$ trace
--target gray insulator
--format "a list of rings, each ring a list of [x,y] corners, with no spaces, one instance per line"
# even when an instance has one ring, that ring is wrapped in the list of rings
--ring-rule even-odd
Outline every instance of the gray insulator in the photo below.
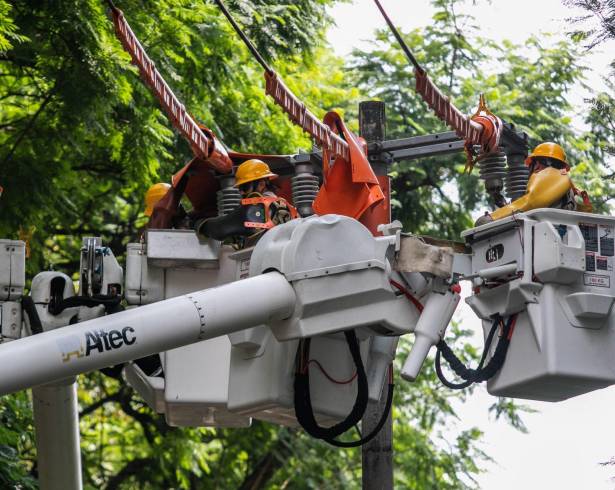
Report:
[[[507,175],[507,158],[505,152],[494,152],[481,157],[477,163],[479,170],[480,178],[484,181],[485,187],[489,195],[494,199],[495,203],[499,206],[503,199],[502,192],[504,185],[504,180]]]
[[[525,164],[525,156],[516,154],[508,156],[508,174],[506,180],[506,193],[508,198],[515,200],[522,196],[526,193],[529,176],[529,170]]]
[[[308,172],[301,172],[294,176],[291,180],[292,187],[293,203],[299,214],[303,217],[309,216],[313,214],[312,204],[319,190],[319,178],[316,176]]]
[[[227,187],[222,189],[217,192],[217,203],[218,215],[221,216],[228,214],[240,205],[241,199],[241,195],[238,189],[234,187]]]

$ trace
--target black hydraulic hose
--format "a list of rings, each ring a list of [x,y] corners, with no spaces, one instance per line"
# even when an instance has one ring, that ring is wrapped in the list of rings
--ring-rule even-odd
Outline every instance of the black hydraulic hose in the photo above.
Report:
[[[442,339],[437,345],[435,364],[436,373],[441,382],[447,387],[453,389],[463,389],[472,385],[474,381],[471,373],[473,370],[465,368],[462,363],[455,355],[447,344]],[[501,322],[500,316],[494,320],[494,321],[486,339],[484,349],[479,364],[475,371],[478,371],[482,369],[493,340],[496,331]],[[461,377],[466,381],[459,383],[454,383],[447,380],[442,370],[441,361],[441,355],[445,352],[444,356],[455,373]]]
[[[504,364],[511,339],[512,332],[516,321],[516,315],[512,315],[506,324],[501,337],[499,340],[494,353],[489,362],[482,371],[477,381],[478,382],[486,381],[495,375],[501,368]]]
[[[426,72],[420,65],[414,56],[405,42],[382,6],[379,0],[374,0],[374,1],[388,25],[390,29],[400,45],[405,54],[416,70],[422,74]]]
[[[249,50],[266,72],[270,75],[274,73],[273,69],[269,66],[257,49],[251,41],[236,22],[221,0],[214,0],[230,23],[236,32],[240,37],[243,41],[246,46]]]
[[[54,303],[52,308],[50,302],[49,312],[54,315],[58,315],[67,308],[83,306],[92,307],[102,305],[107,309],[114,309],[121,303],[121,296],[117,295],[95,295],[91,297],[79,296],[75,296],[63,299],[58,303]]]
[[[371,432],[367,435],[358,440],[345,442],[346,441],[340,441],[333,439],[325,439],[326,442],[337,447],[348,448],[361,446],[372,440],[381,430],[388,418],[392,405],[395,385],[393,383],[389,383],[387,397],[384,409],[377,424]]]
[[[483,367],[485,361],[498,325],[502,324],[503,320],[500,316],[496,317],[487,338],[481,359],[477,369],[470,369],[463,365],[460,359],[455,355],[447,344],[442,339],[437,345],[437,350],[435,362],[436,373],[441,382],[446,386],[452,389],[463,389],[473,384],[489,380],[492,377],[500,370],[504,363],[510,343],[512,333],[516,320],[516,315],[512,315],[503,325],[503,330],[493,355],[485,367]],[[447,380],[442,372],[441,363],[441,355],[445,358],[454,372],[466,381],[461,383],[453,383]]]
[[[310,339],[303,339],[304,346],[300,343],[297,353],[296,370],[294,384],[294,401],[296,418],[300,425],[313,437],[326,440],[332,440],[350,429],[361,420],[367,407],[368,399],[368,385],[366,373],[361,358],[359,344],[354,330],[347,330],[344,334],[357,371],[357,396],[351,412],[344,420],[328,428],[319,426],[314,416],[311,400],[309,381],[309,370],[306,365],[302,366],[303,346],[309,360],[309,351]]]
[[[26,313],[28,317],[29,321],[30,327],[32,334],[39,334],[43,332],[42,324],[35,305],[33,300],[31,296],[24,296],[21,301],[23,309]]]

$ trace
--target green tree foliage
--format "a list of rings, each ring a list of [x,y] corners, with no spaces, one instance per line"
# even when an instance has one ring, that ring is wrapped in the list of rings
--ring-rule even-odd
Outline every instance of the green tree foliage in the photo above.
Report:
[[[22,41],[25,39],[21,36],[16,33],[17,29],[10,14],[11,6],[4,0],[0,0],[0,53],[4,53],[12,47],[14,41]]]
[[[51,264],[71,275],[76,269],[81,235],[101,235],[119,257],[143,224],[142,195],[150,183],[167,178],[191,156],[188,146],[175,134],[115,37],[102,0],[38,2],[0,0],[0,185],[6,188],[0,202],[0,236],[16,238],[19,230],[35,230],[28,270],[32,274]],[[360,479],[360,451],[341,451],[312,440],[302,432],[257,422],[248,430],[170,428],[121,381],[94,374],[80,377],[81,426],[85,481],[88,488],[358,488]],[[283,153],[309,148],[310,142],[264,95],[262,73],[212,2],[181,0],[117,0],[118,5],[167,80],[192,113],[235,150]],[[493,111],[523,126],[536,139],[555,139],[570,146],[576,162],[586,157],[588,169],[598,168],[584,140],[570,129],[566,91],[583,75],[572,43],[543,47],[539,39],[531,39],[526,46],[497,46],[479,37],[472,18],[458,13],[461,1],[435,0],[434,24],[404,35],[432,76],[468,112],[484,91]],[[380,98],[387,103],[390,138],[446,130],[413,92],[412,72],[390,36],[380,31],[373,49],[355,54],[352,66],[343,66],[322,40],[329,20],[324,9],[335,0],[312,1],[234,0],[227,4],[270,62],[318,115],[333,107],[346,112],[352,123],[359,98]],[[450,430],[456,416],[454,408],[472,392],[452,393],[438,385],[430,365],[415,384],[399,383],[396,394],[395,425],[396,483],[400,488],[464,489],[473,487],[481,462],[489,457],[480,450],[480,430],[467,427],[452,436]],[[407,229],[452,238],[471,223],[469,212],[484,203],[476,175],[462,175],[463,157],[398,163],[393,168],[396,210]],[[0,409],[0,481],[26,488],[35,485],[36,469],[28,401],[23,394],[4,398]],[[516,405],[504,399],[493,406],[493,412],[522,429]],[[476,349],[466,344],[461,354],[467,362],[477,357]],[[453,328],[450,337],[457,345],[469,332]]]
[[[26,489],[37,488],[37,482],[28,472],[28,467],[35,464],[35,454],[30,402],[28,395],[24,392],[16,395],[5,397],[0,405],[0,488],[21,488]]]
[[[613,189],[615,178],[615,57],[610,64],[610,72],[602,76],[607,89],[597,93],[589,100],[590,108],[586,116],[586,121],[590,128],[588,136],[588,141],[593,147],[597,156],[603,161],[610,163],[609,169],[599,176],[605,178],[606,185],[612,192],[605,192],[602,198],[604,205],[613,204]],[[615,0],[568,0],[564,3],[570,6],[584,9],[587,14],[572,20],[577,29],[571,32],[571,37],[582,43],[589,50],[615,43]]]
[[[579,36],[587,42],[587,47],[591,49],[603,43],[615,38],[615,2],[612,0],[565,0],[564,3],[569,6],[579,8],[585,10],[585,15],[575,19],[573,19],[576,25],[587,23],[579,29],[571,33],[575,36]],[[615,63],[615,58],[612,62]]]

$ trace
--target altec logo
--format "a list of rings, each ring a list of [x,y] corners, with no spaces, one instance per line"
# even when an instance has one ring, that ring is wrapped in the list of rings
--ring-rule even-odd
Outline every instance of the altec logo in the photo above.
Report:
[[[101,353],[120,348],[124,345],[133,345],[136,341],[136,336],[134,335],[135,329],[128,326],[118,330],[102,331],[104,330],[86,332],[85,336],[86,340],[86,349],[85,356],[89,356],[93,350]]]

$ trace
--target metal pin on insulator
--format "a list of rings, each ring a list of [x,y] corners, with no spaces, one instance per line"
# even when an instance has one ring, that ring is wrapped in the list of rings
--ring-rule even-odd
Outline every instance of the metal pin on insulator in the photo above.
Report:
[[[512,200],[516,200],[525,194],[527,190],[527,185],[529,177],[529,170],[525,164],[525,155],[519,154],[508,155],[508,173],[506,179],[506,196]]]
[[[502,193],[504,186],[504,180],[507,175],[507,156],[503,151],[480,155],[477,162],[480,177],[483,181],[487,192],[493,200],[496,205],[500,207],[506,204],[504,197]]]
[[[319,189],[319,178],[314,175],[311,164],[300,164],[295,167],[295,175],[291,180],[293,200],[293,204],[297,210],[301,217],[306,217],[313,214],[312,204],[318,193]]]
[[[218,216],[222,216],[228,214],[240,205],[241,201],[241,195],[238,189],[234,187],[235,180],[234,177],[223,177],[220,181],[221,188],[217,193],[217,202]]]

